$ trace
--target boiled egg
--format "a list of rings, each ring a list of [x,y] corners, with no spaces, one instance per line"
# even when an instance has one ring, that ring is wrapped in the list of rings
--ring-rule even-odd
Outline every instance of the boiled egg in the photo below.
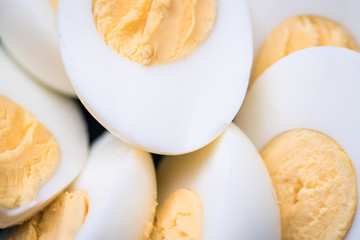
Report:
[[[147,239],[151,233],[155,211],[157,194],[156,185],[155,171],[151,155],[148,153],[130,146],[114,137],[109,133],[105,133],[96,141],[92,147],[87,165],[77,180],[71,187],[71,189],[80,190],[88,194],[89,198],[89,207],[87,216],[75,239]]]
[[[248,3],[251,16],[254,39],[254,52],[256,56],[265,40],[276,27],[283,21],[289,18],[301,15],[311,15],[324,17],[341,25],[351,34],[359,45],[360,43],[360,32],[357,25],[360,19],[358,12],[360,11],[360,2],[353,0],[349,1],[327,0],[307,1],[295,0],[297,1],[276,0],[272,1],[260,0],[249,0]]]
[[[122,142],[109,133],[105,133],[94,142],[87,164],[78,179],[73,183],[69,189],[47,208],[29,221],[20,226],[13,229],[9,237],[29,239],[34,227],[39,234],[38,239],[82,239],[86,240],[93,239],[149,239],[152,228],[156,205],[156,185],[154,165],[150,154],[137,149]]]
[[[207,146],[193,153],[177,156],[165,156],[159,166],[157,174],[158,178],[159,206],[157,211],[155,227],[157,234],[168,239],[176,239],[168,236],[182,236],[187,234],[197,239],[280,239],[280,222],[278,205],[273,188],[272,183],[261,158],[257,151],[245,134],[235,125],[231,124],[220,137]],[[174,212],[173,216],[166,214],[166,209]],[[175,224],[170,224],[169,219],[175,219]],[[162,219],[165,215],[166,219]]]
[[[178,154],[190,152],[200,148],[214,140],[229,124],[241,105],[248,83],[252,59],[252,42],[250,21],[246,1],[204,0],[195,2],[185,1],[185,5],[180,1],[151,1],[83,0],[77,1],[65,0],[58,3],[58,28],[60,48],[66,70],[81,101],[97,120],[112,133],[121,139],[135,146],[148,151],[163,154]],[[176,34],[165,34],[175,29],[180,29]],[[197,46],[189,52],[187,46]]]
[[[86,162],[88,149],[86,126],[80,110],[73,101],[64,98],[40,86],[18,68],[0,48],[0,100],[1,116],[0,136],[1,148],[0,153],[1,189],[0,212],[0,229],[22,222],[47,205],[77,177]]]
[[[360,152],[358,147],[360,130],[360,113],[358,109],[360,85],[359,81],[360,73],[360,54],[344,48],[324,47],[315,47],[295,52],[280,60],[265,71],[256,81],[248,93],[243,105],[235,119],[235,123],[242,128],[256,146],[260,150],[274,183],[279,200],[287,199],[280,208],[283,228],[282,232],[284,238],[295,238],[301,236],[306,236],[312,238],[320,238],[319,235],[334,239],[358,239],[360,235],[359,225],[360,217],[359,211],[354,212],[359,203],[358,195],[359,190],[360,162]],[[333,227],[331,221],[336,223],[340,218],[342,222]],[[314,227],[319,226],[316,231]]]
[[[56,12],[57,0],[35,0],[31,1],[23,0],[0,0],[0,36],[6,49],[17,62],[39,81],[49,87],[61,93],[71,96],[75,96],[75,93],[66,74],[60,55],[57,37],[56,26]]]

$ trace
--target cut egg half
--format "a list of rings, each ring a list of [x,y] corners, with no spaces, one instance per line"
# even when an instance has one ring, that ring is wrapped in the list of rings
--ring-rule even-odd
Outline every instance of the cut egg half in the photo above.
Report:
[[[78,178],[59,198],[41,213],[43,215],[33,217],[30,222],[25,222],[22,226],[13,228],[10,236],[16,239],[21,238],[28,239],[33,231],[37,230],[39,239],[57,236],[69,239],[85,240],[96,239],[149,239],[152,228],[156,205],[156,186],[155,171],[151,155],[128,145],[120,141],[109,133],[105,133],[92,144],[88,162]],[[9,231],[5,231],[0,235],[0,239],[6,239],[9,235]],[[44,218],[49,221],[44,223]],[[83,220],[81,225],[79,220]]]
[[[80,110],[72,100],[66,99],[46,89],[39,85],[21,71],[8,57],[1,48],[0,50],[0,94],[20,106],[35,117],[52,135],[55,139],[59,147],[60,158],[59,163],[52,177],[41,186],[38,192],[31,202],[14,208],[6,208],[0,205],[0,228],[7,227],[22,222],[47,205],[77,177],[87,160],[88,148],[86,125]],[[28,170],[25,174],[40,174],[35,170]],[[4,154],[11,154],[12,149],[8,149]],[[4,158],[0,164],[6,164],[7,158]],[[29,143],[28,140],[22,143],[26,147]],[[19,148],[24,147],[20,144]],[[40,147],[42,140],[40,138]],[[10,178],[9,182],[13,181]]]
[[[206,40],[197,49],[184,59],[170,64],[144,66],[119,55],[104,42],[95,26],[91,0],[80,0],[75,2],[71,0],[59,1],[58,12],[58,27],[60,48],[66,70],[81,101],[97,120],[116,136],[132,145],[151,152],[163,154],[178,154],[190,152],[200,148],[214,140],[229,124],[238,110],[243,100],[248,83],[252,59],[252,42],[250,20],[247,6],[245,1],[234,1],[218,0],[218,8],[214,27]]]
[[[358,45],[360,45],[360,31],[357,24],[360,20],[359,12],[360,10],[360,2],[356,0],[343,1],[335,0],[319,0],[315,1],[307,0],[294,0],[296,1],[278,0],[271,1],[263,0],[247,0],[249,7],[252,22],[254,41],[254,54],[256,57],[265,40],[274,29],[283,21],[289,18],[301,15],[314,15],[324,17],[336,22],[343,26],[355,39]]]
[[[151,155],[148,153],[130,146],[124,143],[109,133],[105,133],[94,142],[91,149],[89,159],[83,171],[75,183],[71,185],[71,189],[82,191],[88,194],[89,202],[89,206],[86,218],[75,239],[87,240],[94,239],[147,239],[150,235],[152,228],[156,205],[156,195],[157,197],[155,171]]]
[[[258,149],[263,149],[266,144],[275,137],[287,131],[294,129],[304,128],[320,132],[328,136],[341,146],[349,157],[355,170],[358,184],[360,173],[360,151],[358,147],[360,131],[360,114],[359,107],[360,97],[359,93],[360,89],[360,54],[347,49],[330,47],[316,47],[298,51],[285,57],[266,70],[257,80],[249,91],[243,104],[234,122],[243,129]],[[345,239],[358,239],[360,235],[359,223],[360,219],[359,211],[356,211],[352,225]],[[359,197],[356,204],[359,205]]]
[[[232,123],[221,136],[206,147],[192,153],[178,156],[165,156],[159,166],[158,176],[159,206],[172,193],[179,189],[188,189],[198,193],[202,201],[204,218],[202,239],[280,239],[280,222],[278,206],[270,177],[258,152],[243,132]]]
[[[68,78],[63,65],[59,50],[56,28],[56,11],[52,4],[53,0],[0,0],[0,36],[6,49],[18,63],[30,73],[39,81],[49,87],[57,91],[70,96],[75,96],[75,93]]]

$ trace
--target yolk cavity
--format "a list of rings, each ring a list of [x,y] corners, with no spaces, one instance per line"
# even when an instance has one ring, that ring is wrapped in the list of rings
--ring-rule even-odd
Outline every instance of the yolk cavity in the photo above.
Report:
[[[47,129],[33,116],[24,109],[4,96],[0,95],[0,205],[7,208],[14,208],[32,201],[37,194],[39,187],[52,177],[56,170],[60,159],[60,151],[55,139]]]
[[[252,82],[258,78],[264,71],[274,63],[283,57],[295,51],[311,47],[322,46],[327,46],[342,47],[357,51],[360,50],[357,44],[349,32],[340,25],[328,19],[322,17],[316,16],[303,15],[290,18],[284,21],[277,26],[266,40],[259,53],[254,63],[251,80]]]
[[[165,64],[180,60],[190,54],[200,45],[205,41],[213,28],[216,16],[217,6],[216,0],[93,0],[93,14],[96,27],[100,35],[106,43],[112,49],[119,54],[131,60],[145,65],[152,64]]]
[[[89,202],[88,195],[82,192],[74,190],[72,191],[63,193],[49,206],[25,223],[15,228],[14,229],[11,234],[9,240],[19,240],[23,239],[34,240],[51,240],[55,239],[70,240],[74,239],[77,233],[81,227],[87,215]]]
[[[289,131],[282,134],[275,138],[262,150],[261,154],[272,179],[280,205],[280,209],[282,232],[282,239],[343,239],[351,225],[356,208],[357,202],[357,183],[355,171],[349,158],[343,149],[333,140],[329,137],[321,133],[315,131],[303,129]]]
[[[184,189],[178,189],[169,196],[157,209],[153,231],[151,235],[151,240],[170,239],[198,240],[202,239],[203,225],[203,205],[200,196],[195,191]]]

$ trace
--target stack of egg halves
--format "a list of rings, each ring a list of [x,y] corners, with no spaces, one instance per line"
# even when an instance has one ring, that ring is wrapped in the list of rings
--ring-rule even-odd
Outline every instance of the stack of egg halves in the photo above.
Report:
[[[0,239],[79,239],[84,240],[141,239],[248,240],[295,239],[360,239],[357,180],[360,175],[360,40],[360,2],[333,0],[302,1],[270,0],[199,0],[195,1],[165,0],[0,0]],[[95,132],[94,126],[86,124],[82,104],[107,131],[89,145],[89,140]]]

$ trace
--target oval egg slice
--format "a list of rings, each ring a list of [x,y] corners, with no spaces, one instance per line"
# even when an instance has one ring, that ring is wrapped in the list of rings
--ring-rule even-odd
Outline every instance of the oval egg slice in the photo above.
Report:
[[[176,201],[176,195],[180,196],[185,188],[198,194],[189,194],[190,198],[185,196],[178,204],[184,209],[192,209],[186,206],[187,202],[194,202],[197,207],[201,201],[203,206],[203,219],[193,210],[194,216],[202,220],[204,224],[190,224],[196,226],[203,225],[203,229],[197,231],[202,232],[202,239],[280,239],[280,222],[278,206],[271,181],[261,158],[253,145],[241,130],[232,123],[225,132],[217,139],[206,147],[189,154],[177,156],[166,156],[159,165],[158,174],[159,202],[160,208],[167,197],[174,192],[173,197]],[[190,225],[186,222],[179,222],[176,227],[181,231],[187,231],[181,227]],[[178,214],[187,215],[193,214],[183,210]],[[160,224],[164,221],[157,216],[156,222]]]
[[[266,0],[249,0],[248,3],[251,16],[254,36],[254,43],[255,57],[258,53],[265,40],[274,29],[283,21],[289,18],[301,15],[312,15],[324,17],[336,22],[343,26],[355,39],[358,45],[360,45],[360,32],[357,24],[360,20],[360,17],[358,13],[360,10],[360,2],[355,0],[346,1],[330,0],[305,1],[297,0],[293,1],[281,0],[268,1]]]
[[[0,95],[3,107],[4,99],[9,99],[5,102],[12,102],[9,104],[5,105],[5,114],[1,116],[6,124],[7,116],[12,116],[12,109],[17,109],[18,113],[25,112],[24,126],[27,130],[25,136],[17,147],[18,150],[27,149],[28,156],[23,153],[19,157],[12,147],[6,150],[6,145],[12,143],[7,141],[2,144],[1,151],[2,155],[0,164],[11,167],[11,160],[20,159],[22,156],[31,158],[33,162],[38,162],[41,158],[46,157],[54,152],[52,149],[46,150],[47,139],[52,135],[59,148],[59,161],[56,165],[56,169],[51,170],[51,177],[46,177],[46,181],[41,180],[41,185],[37,193],[33,193],[30,197],[31,201],[25,201],[8,207],[0,206],[0,227],[3,228],[23,221],[28,218],[41,209],[51,201],[73,181],[80,172],[86,162],[88,150],[88,142],[85,122],[82,116],[81,112],[73,101],[66,99],[40,86],[30,78],[23,73],[8,57],[0,48]],[[45,169],[44,165],[38,169],[31,166],[26,166],[23,173],[20,169],[13,171],[26,175],[26,178],[33,176],[41,175]],[[12,183],[17,180],[17,176],[8,176],[9,188],[13,187]],[[41,126],[33,136],[27,135],[32,133],[33,126]],[[15,125],[23,119],[17,118],[13,121]],[[37,149],[33,148],[28,149],[31,144],[35,144]],[[6,131],[6,126],[1,126],[2,132]],[[9,132],[16,139],[16,132]],[[41,155],[35,155],[37,151],[41,152]],[[29,196],[21,196],[21,200],[23,197],[28,198]],[[15,189],[7,191],[18,191]],[[28,184],[29,180],[24,182]],[[20,123],[18,127],[22,127]]]
[[[360,55],[353,51],[341,48],[327,47],[317,47],[298,51],[278,61],[260,76],[249,91],[243,105],[234,121],[239,126],[243,129],[258,149],[262,149],[271,140],[278,135],[290,130],[304,128],[320,132],[328,136],[341,146],[349,157],[357,175],[357,182],[359,182],[360,170],[360,151],[358,146],[360,131],[359,93],[360,89]],[[359,211],[356,211],[352,225],[345,239],[358,239],[360,232],[358,225],[360,220]]]
[[[196,150],[212,141],[228,126],[242,102],[247,87],[252,58],[251,50],[252,46],[251,31],[249,16],[245,1],[234,1],[218,0],[218,7],[214,27],[209,36],[195,51],[185,58],[170,64],[143,66],[115,53],[102,39],[95,25],[93,13],[93,0],[84,0],[76,1],[66,0],[59,3],[58,12],[58,26],[60,47],[66,69],[78,95],[82,102],[97,120],[116,136],[133,145],[152,152],[167,154],[176,154],[185,153]],[[139,8],[134,5],[128,15],[132,16]],[[111,13],[110,5],[105,5],[102,11]],[[156,1],[153,3],[170,4],[176,1]],[[117,1],[127,6],[125,1]],[[159,16],[155,15],[153,20]]]
[[[17,61],[39,81],[55,90],[67,95],[75,96],[75,93],[66,74],[59,51],[56,28],[56,6],[57,0],[13,0],[9,1],[5,0],[0,0],[0,36],[5,47]]]

